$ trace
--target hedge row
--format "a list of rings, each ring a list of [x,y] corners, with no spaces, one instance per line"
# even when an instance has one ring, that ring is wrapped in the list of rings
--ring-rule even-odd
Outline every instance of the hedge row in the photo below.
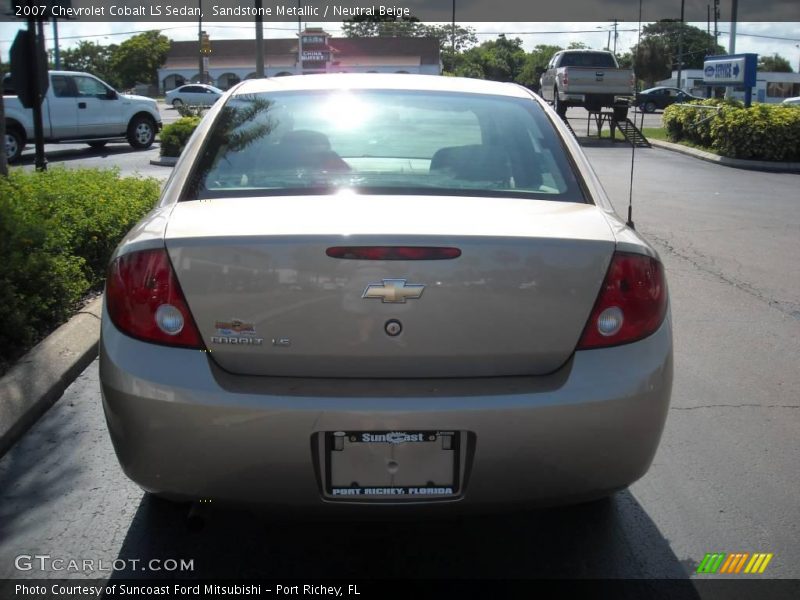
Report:
[[[117,170],[69,170],[56,168],[43,172],[12,171],[8,178],[0,177],[0,373],[6,362],[15,359],[51,329],[68,318],[81,298],[92,289],[101,288],[110,255],[120,240],[135,223],[156,204],[161,187],[156,179],[120,177]]]
[[[160,155],[163,157],[177,157],[180,155],[193,132],[200,122],[201,118],[196,116],[187,116],[179,119],[174,122],[163,127],[160,136]]]
[[[676,142],[686,141],[712,149],[722,155],[735,158],[775,161],[800,161],[800,107],[762,104],[754,104],[750,109],[737,102],[711,99],[691,102],[689,106],[673,105],[664,110],[663,121],[669,140]],[[693,105],[719,107],[718,111],[694,107]]]

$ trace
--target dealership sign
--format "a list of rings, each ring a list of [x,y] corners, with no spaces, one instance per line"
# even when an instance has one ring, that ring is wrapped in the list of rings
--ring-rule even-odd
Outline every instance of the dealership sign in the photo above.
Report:
[[[757,59],[757,54],[740,54],[736,55],[714,56],[706,57],[704,64],[704,84],[709,85],[754,87],[756,83]]]

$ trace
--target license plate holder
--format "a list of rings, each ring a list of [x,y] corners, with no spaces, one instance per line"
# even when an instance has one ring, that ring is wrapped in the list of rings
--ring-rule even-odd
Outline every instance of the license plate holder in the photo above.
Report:
[[[326,494],[336,500],[404,501],[409,500],[441,499],[459,495],[460,486],[459,476],[460,472],[461,440],[460,432],[435,430],[404,430],[400,431],[377,430],[373,431],[342,431],[325,433]]]

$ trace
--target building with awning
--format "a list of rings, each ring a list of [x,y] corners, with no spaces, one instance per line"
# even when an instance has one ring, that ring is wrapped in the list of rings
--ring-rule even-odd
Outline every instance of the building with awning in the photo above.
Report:
[[[292,39],[264,39],[264,70],[267,77],[315,73],[364,72],[389,73],[441,74],[439,42],[436,38],[404,37],[341,38],[332,36],[320,28],[308,28]],[[198,41],[173,41],[165,63],[159,70],[159,86],[162,93],[189,82],[202,81],[226,90],[242,80],[256,77],[256,40],[238,39],[216,40],[211,39],[211,51],[203,55],[205,59],[202,76],[199,70],[200,49]]]

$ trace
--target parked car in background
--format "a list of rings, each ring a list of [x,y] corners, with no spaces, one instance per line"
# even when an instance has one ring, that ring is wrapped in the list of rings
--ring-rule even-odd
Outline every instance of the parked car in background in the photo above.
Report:
[[[133,147],[139,149],[149,148],[162,124],[156,101],[146,97],[119,93],[103,81],[88,73],[64,71],[49,71],[49,85],[42,107],[44,134],[46,143],[66,142],[71,143],[84,142],[93,148],[102,148],[108,141],[125,140]],[[19,159],[27,142],[34,138],[33,111],[24,107],[16,95],[12,73],[3,80],[6,134],[5,139],[6,150],[9,163]]]
[[[99,355],[103,404],[114,449],[126,474],[147,491],[168,499],[252,504],[341,514],[345,511],[475,510],[581,502],[605,497],[639,479],[651,465],[667,417],[672,381],[672,335],[665,270],[655,249],[616,215],[579,145],[556,113],[531,91],[517,84],[418,75],[332,74],[245,81],[207,113],[185,148],[156,208],[117,247],[108,271]]]
[[[673,104],[686,102],[694,100],[703,100],[703,98],[692,95],[678,88],[674,87],[659,86],[647,89],[637,93],[635,101],[637,106],[644,112],[651,113],[658,109],[663,109]]]
[[[187,84],[165,93],[165,103],[174,107],[186,105],[191,106],[212,106],[224,93],[224,91],[216,87],[204,84]]]
[[[546,100],[550,101],[558,114],[563,118],[569,106],[582,106],[595,113],[603,108],[612,108],[616,119],[624,119],[627,115],[630,100],[634,97],[635,81],[633,69],[620,68],[613,52],[592,50],[564,50],[554,54],[540,80],[540,94]]]
[[[784,99],[781,104],[784,105],[793,105],[800,106],[800,96],[796,97],[792,97]]]

